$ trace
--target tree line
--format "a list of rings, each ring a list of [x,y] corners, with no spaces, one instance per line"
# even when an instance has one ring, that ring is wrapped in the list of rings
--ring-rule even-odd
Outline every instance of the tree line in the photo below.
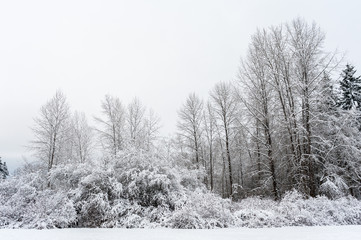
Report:
[[[84,163],[93,159],[96,154],[95,149],[101,149],[103,154],[102,160],[106,161],[106,156],[110,154],[116,155],[128,145],[144,149],[150,150],[158,136],[158,131],[160,127],[160,118],[151,109],[147,110],[145,106],[135,97],[126,107],[122,104],[119,98],[108,95],[107,94],[101,104],[101,116],[94,118],[97,124],[95,127],[90,126],[84,113],[75,112],[71,113],[69,105],[65,96],[61,91],[57,91],[53,98],[41,107],[39,116],[34,120],[35,122],[33,127],[34,139],[30,142],[29,147],[35,154],[37,158],[47,165],[48,172],[56,165],[65,163],[70,161],[73,162]]]
[[[296,189],[305,195],[313,197],[322,194],[332,198],[350,194],[360,199],[361,178],[359,173],[361,168],[360,134],[361,86],[360,77],[356,77],[354,67],[348,64],[342,72],[342,79],[338,83],[337,78],[340,61],[336,53],[326,52],[324,48],[325,35],[315,23],[309,24],[300,18],[289,23],[258,30],[252,37],[247,54],[241,61],[237,79],[230,82],[220,82],[213,87],[206,102],[195,93],[191,93],[178,111],[177,132],[173,138],[166,140],[159,137],[160,118],[153,110],[147,109],[136,97],[126,106],[117,97],[106,95],[101,104],[101,114],[94,118],[96,125],[90,126],[84,113],[72,112],[64,94],[59,91],[42,107],[33,127],[34,138],[29,147],[50,171],[55,166],[69,161],[83,163],[94,160],[96,154],[94,149],[101,149],[100,159],[106,166],[112,156],[116,156],[129,147],[146,152],[153,151],[159,144],[168,147],[179,161],[190,170],[197,172],[198,179],[211,191],[235,200],[255,195],[280,199],[284,193],[292,189]]]
[[[360,77],[356,77],[354,67],[348,64],[342,72],[342,80],[338,82],[330,76],[337,77],[340,61],[337,53],[326,52],[323,47],[325,35],[315,23],[309,24],[301,19],[296,19],[290,23],[259,30],[252,36],[246,57],[241,60],[238,78],[234,81],[217,83],[211,91],[206,102],[193,93],[190,94],[179,111],[178,136],[177,140],[184,158],[192,158],[195,168],[203,168],[206,176],[204,180],[210,190],[220,193],[224,197],[228,197],[236,199],[254,195],[267,196],[278,200],[287,190],[296,189],[306,195],[313,197],[322,194],[332,197],[350,195],[360,198],[361,179],[359,174],[361,165],[360,127],[361,91]]]

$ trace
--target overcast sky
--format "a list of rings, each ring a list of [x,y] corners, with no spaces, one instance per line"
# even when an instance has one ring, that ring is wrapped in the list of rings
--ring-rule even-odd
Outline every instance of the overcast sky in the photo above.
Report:
[[[177,110],[190,92],[195,92],[205,98],[216,82],[233,80],[236,76],[240,58],[244,56],[252,35],[256,29],[291,21],[294,17],[301,17],[310,22],[315,21],[326,33],[326,48],[331,51],[337,48],[347,54],[346,60],[361,70],[361,1],[305,1],[273,1],[269,0],[257,1],[213,1],[209,0],[199,1],[138,1],[134,0],[124,1],[46,1],[12,1],[0,1],[0,155],[7,163],[11,171],[19,164],[23,156],[30,157],[24,146],[31,140],[31,127],[40,107],[60,89],[65,93],[73,110],[84,111],[90,119],[99,113],[101,101],[106,93],[117,96],[126,104],[136,95],[148,107],[152,108],[161,116],[163,126],[162,133],[166,135],[174,132],[177,119]]]

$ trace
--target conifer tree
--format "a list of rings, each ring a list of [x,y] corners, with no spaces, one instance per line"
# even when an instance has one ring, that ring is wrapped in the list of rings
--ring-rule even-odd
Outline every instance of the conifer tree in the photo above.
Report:
[[[360,110],[361,106],[361,80],[360,76],[356,77],[354,76],[356,72],[356,71],[352,65],[348,64],[347,63],[345,71],[344,69],[342,75],[343,78],[340,82],[341,89],[342,93],[340,104],[341,107],[345,110],[349,110],[353,108],[354,107]]]
[[[6,162],[2,163],[1,156],[0,158],[0,179],[7,179],[5,178],[10,175],[9,174],[7,167]]]

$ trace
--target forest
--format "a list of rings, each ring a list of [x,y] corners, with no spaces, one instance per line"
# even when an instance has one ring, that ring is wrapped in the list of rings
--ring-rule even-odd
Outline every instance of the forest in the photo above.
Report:
[[[64,92],[59,91],[41,107],[32,124],[33,139],[27,146],[37,160],[27,162],[10,176],[5,163],[6,159],[0,159],[0,228],[16,228],[137,227],[197,228],[297,226],[361,224],[361,77],[357,75],[355,66],[346,63],[343,54],[325,49],[326,35],[316,23],[309,23],[299,17],[290,22],[258,30],[252,35],[246,55],[241,58],[238,75],[234,80],[217,83],[210,92],[207,99],[200,98],[196,92],[191,92],[178,109],[177,132],[171,137],[160,136],[161,117],[136,98],[126,104],[117,96],[106,95],[100,103],[100,111],[91,124],[85,113],[72,110]]]

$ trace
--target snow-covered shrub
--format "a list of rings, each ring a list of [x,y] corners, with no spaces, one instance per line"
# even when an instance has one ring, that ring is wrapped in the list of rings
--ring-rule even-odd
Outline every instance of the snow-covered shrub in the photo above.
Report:
[[[352,224],[361,224],[361,202],[354,198],[346,197],[342,197],[335,200],[332,200],[324,196],[307,199],[297,191],[290,191],[284,195],[283,199],[278,202],[271,200],[255,198],[255,197],[243,200],[239,203],[236,203],[237,209],[234,214],[236,221],[235,226],[252,227],[270,227],[293,226],[337,225]]]
[[[304,199],[294,191],[284,197],[280,203],[278,213],[286,218],[288,225],[303,226],[326,225],[361,224],[361,202],[353,198],[347,197],[343,197],[335,200],[331,200],[324,196],[322,196],[315,198]]]
[[[307,203],[308,205],[308,200],[304,198],[304,196],[295,190],[286,193],[276,209],[276,214],[283,216],[286,220],[287,225],[304,226],[310,226],[314,224],[313,216],[312,215],[318,212],[309,213],[306,209]]]
[[[168,223],[169,227],[176,228],[219,228],[232,226],[234,223],[234,219],[231,212],[232,206],[232,202],[228,199],[223,199],[219,196],[204,190],[197,189],[196,191],[192,192],[188,192],[183,200],[177,203],[176,209],[173,213]]]
[[[149,208],[144,207],[140,205],[135,202],[132,202],[126,199],[120,199],[116,203],[111,210],[112,216],[114,216],[114,221],[109,221],[102,226],[110,227],[134,228],[144,228],[150,226],[151,222],[147,213]]]
[[[78,214],[78,225],[85,227],[93,227],[100,226],[104,223],[108,221],[109,216],[108,216],[111,209],[111,205],[115,200],[119,198],[122,190],[122,186],[112,177],[112,173],[106,171],[99,169],[101,170],[95,170],[88,175],[83,177],[79,182],[78,187],[71,191],[72,196],[76,210]]]
[[[10,179],[6,182],[0,185],[0,189],[8,194],[1,194],[0,201],[0,226],[5,227],[10,227],[15,228],[19,227],[28,228],[41,228],[68,227],[76,221],[76,213],[71,200],[67,196],[65,192],[50,190],[37,189],[34,185],[34,181],[37,182],[36,176],[33,181],[29,181],[29,175],[23,175],[23,176]],[[35,174],[29,174],[32,176]]]
[[[174,208],[174,202],[177,198],[178,192],[182,190],[182,186],[180,184],[180,178],[177,169],[173,168],[164,156],[152,153],[132,150],[128,152],[123,152],[117,156],[114,162],[114,174],[123,187],[122,197],[131,201],[135,201],[140,205],[144,207],[151,207],[166,206],[169,208]]]
[[[72,201],[68,198],[66,193],[62,192],[56,192],[52,190],[46,190],[39,193],[38,194],[35,200],[33,209],[37,211],[27,215],[28,219],[23,221],[26,225],[27,221],[30,224],[26,227],[33,228],[64,228],[69,227],[76,222],[76,212]]]
[[[128,149],[118,153],[117,156],[107,156],[107,166],[91,166],[92,169],[84,170],[80,173],[76,168],[69,168],[65,171],[53,171],[51,179],[53,183],[57,182],[56,186],[62,186],[62,188],[69,188],[69,194],[74,203],[77,213],[77,226],[92,227],[145,227],[150,225],[155,226],[165,225],[165,220],[175,206],[184,189],[180,183],[180,179],[178,170],[170,165],[168,161],[162,155],[154,153],[140,151],[133,149]],[[67,179],[76,179],[71,181]]]
[[[1,195],[0,202],[0,226],[7,226],[11,227],[21,225],[30,213],[35,211],[33,211],[34,206],[33,206],[37,192],[35,188],[24,183],[22,186],[17,184],[13,181],[9,180],[5,183],[0,184],[0,191],[6,193]]]
[[[63,164],[53,167],[49,173],[49,178],[48,176],[49,183],[52,188],[67,190],[72,190],[78,187],[81,180],[91,174],[94,170],[94,166],[89,164],[67,163],[69,164]]]
[[[169,227],[173,228],[186,229],[200,229],[205,228],[206,223],[205,222],[202,218],[197,212],[192,211],[193,209],[188,206],[184,206],[183,208],[174,212],[169,220]]]
[[[279,227],[285,225],[285,220],[282,216],[275,213],[275,209],[277,209],[278,204],[276,201],[269,199],[262,199],[258,197],[251,197],[243,200],[239,203],[235,204],[237,209],[235,210],[234,215],[236,223],[235,224],[236,226],[245,227],[268,227],[272,226]]]
[[[67,177],[61,178],[52,171],[48,174],[41,164],[33,163],[25,166],[17,171],[15,175],[0,185],[0,226],[31,228],[62,228],[72,226],[76,221],[77,217],[74,205],[72,200],[68,194],[69,187],[64,187],[64,180]],[[62,169],[66,172],[66,168],[54,168],[54,172],[60,173]]]
[[[328,176],[324,178],[323,182],[320,186],[320,194],[325,196],[331,199],[336,199],[347,195],[348,189],[348,187],[346,183],[341,177],[337,175],[332,175],[334,176]]]
[[[119,181],[124,184],[124,188],[123,197],[130,200],[136,201],[142,206],[153,206],[155,207],[165,205],[172,207],[173,205],[170,192],[172,191],[171,179],[166,173],[162,173],[161,169],[156,168],[150,169],[144,169],[142,170],[134,168],[120,174]]]

